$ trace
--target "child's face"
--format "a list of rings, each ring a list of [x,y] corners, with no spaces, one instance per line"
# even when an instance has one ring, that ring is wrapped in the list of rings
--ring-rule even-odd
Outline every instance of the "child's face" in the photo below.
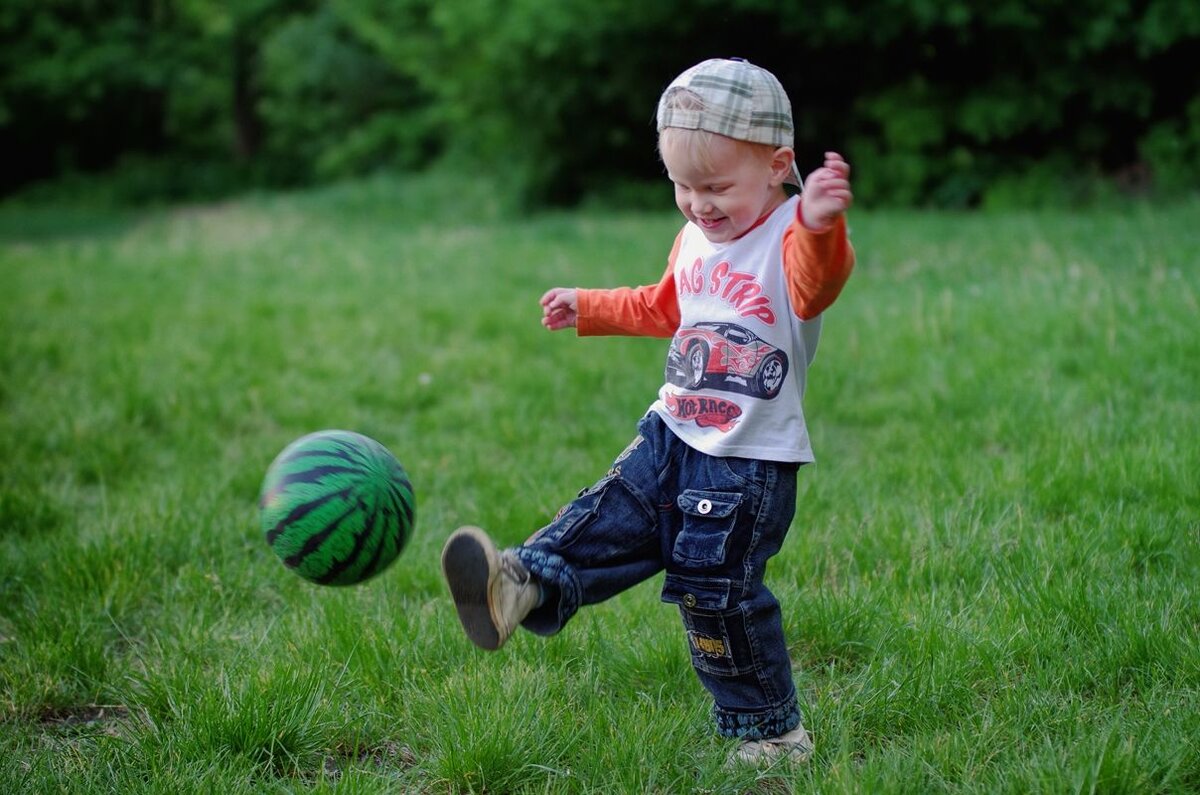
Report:
[[[787,199],[781,187],[791,161],[779,152],[790,154],[790,150],[766,151],[714,134],[705,157],[701,158],[676,136],[663,140],[661,155],[669,177],[674,184],[676,204],[687,219],[697,225],[711,243],[724,243],[738,238]]]

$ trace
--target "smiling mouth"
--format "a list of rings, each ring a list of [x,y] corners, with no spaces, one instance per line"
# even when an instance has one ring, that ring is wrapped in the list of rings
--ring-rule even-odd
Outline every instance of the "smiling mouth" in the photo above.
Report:
[[[720,225],[724,218],[712,219],[697,218],[696,221],[702,228],[708,229],[712,229]]]

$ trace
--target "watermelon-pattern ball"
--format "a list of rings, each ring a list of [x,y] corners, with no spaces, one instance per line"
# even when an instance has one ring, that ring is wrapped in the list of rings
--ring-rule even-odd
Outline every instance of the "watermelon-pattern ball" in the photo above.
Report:
[[[412,484],[398,460],[380,443],[361,434],[340,430],[326,430],[304,436],[287,446],[270,465],[261,488],[259,504],[261,526],[269,546],[286,566],[308,581],[324,585],[349,585],[362,582],[384,571],[400,554],[412,533],[415,517],[415,499]]]

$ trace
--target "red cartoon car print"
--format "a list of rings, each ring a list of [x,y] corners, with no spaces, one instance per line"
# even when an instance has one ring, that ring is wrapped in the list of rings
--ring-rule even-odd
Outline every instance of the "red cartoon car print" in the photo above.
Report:
[[[743,327],[729,323],[706,322],[676,331],[669,350],[665,376],[668,383],[694,390],[704,388],[733,392],[771,400],[779,393],[788,371],[788,359],[784,352],[764,341]]]

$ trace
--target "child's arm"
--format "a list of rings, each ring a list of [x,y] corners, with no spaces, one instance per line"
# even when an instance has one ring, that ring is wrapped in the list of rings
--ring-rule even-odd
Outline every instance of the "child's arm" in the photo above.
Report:
[[[679,326],[679,311],[674,279],[674,264],[680,241],[678,236],[668,259],[666,271],[657,284],[633,288],[626,287],[604,290],[555,287],[546,292],[541,299],[543,311],[542,325],[553,331],[576,327],[580,336],[617,335],[671,337]]]
[[[838,153],[828,151],[823,167],[815,171],[807,178],[797,218],[784,234],[784,267],[794,312],[803,320],[815,318],[836,300],[848,278],[855,262],[854,252],[847,238],[844,214],[853,201],[849,179],[850,167]]]

